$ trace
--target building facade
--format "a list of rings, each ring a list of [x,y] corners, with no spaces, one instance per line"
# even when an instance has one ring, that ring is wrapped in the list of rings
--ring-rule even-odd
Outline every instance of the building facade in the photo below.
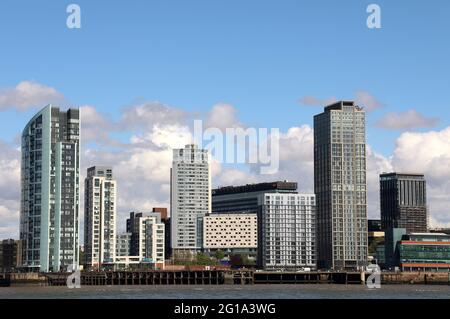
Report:
[[[25,127],[22,134],[21,185],[20,236],[24,246],[23,264],[30,271],[44,271],[42,272],[65,270],[69,265],[79,265],[79,174],[80,118],[78,109],[70,109],[66,112],[61,112],[59,108],[48,105],[35,115]]]
[[[144,263],[164,264],[165,258],[165,226],[161,219],[161,215],[158,213],[150,213],[146,214],[130,212],[130,217],[127,221],[127,232],[131,233],[130,250],[130,256],[138,256],[140,261]]]
[[[318,266],[325,269],[355,269],[366,265],[368,256],[367,229],[367,197],[366,164],[365,117],[365,111],[353,102],[349,101],[342,101],[326,107],[324,112],[314,117],[314,186],[317,202]]]
[[[258,238],[257,215],[244,213],[240,214],[231,214],[218,213],[203,217],[204,221],[203,225],[204,229],[204,241],[203,246],[205,250],[211,253],[218,251],[223,251],[226,255],[235,254],[244,254],[255,257],[258,245]]]
[[[85,180],[85,221],[84,226],[85,250],[84,254],[85,258],[84,264],[86,269],[91,268],[100,268],[102,264],[114,262],[116,251],[116,209],[117,187],[116,182],[113,178],[113,167],[95,166],[87,169],[87,176]]]
[[[131,238],[132,234],[130,233],[123,233],[117,235],[116,248],[116,257],[121,257],[130,256],[131,254],[130,246],[131,242]]]
[[[408,233],[424,233],[428,231],[427,203],[426,196],[426,182],[423,174],[386,173],[380,175],[380,202],[382,225],[383,229],[396,228],[405,228]]]
[[[22,240],[7,239],[0,242],[0,272],[13,272],[17,270],[22,267]]]
[[[297,194],[297,183],[289,182],[274,182],[232,187],[226,187],[213,190],[212,195],[213,215],[217,213],[250,213],[257,214],[258,226],[258,252],[257,261],[258,267],[268,270],[300,270],[304,268],[316,268],[315,225],[316,211],[315,196],[311,194]]]
[[[211,212],[211,184],[209,155],[207,150],[200,149],[195,145],[186,145],[185,149],[175,149],[173,152],[173,160],[171,172],[171,242],[173,250],[190,251],[194,252],[201,250],[203,242],[203,217]]]
[[[450,235],[442,233],[414,233],[404,235],[398,244],[399,258],[399,266],[402,271],[423,271],[446,272],[450,272]]]
[[[152,209],[153,214],[154,213],[160,213],[161,217],[161,222],[164,223],[165,227],[165,258],[168,259],[170,258],[172,254],[171,249],[171,219],[169,216],[167,208],[162,208],[156,207]]]

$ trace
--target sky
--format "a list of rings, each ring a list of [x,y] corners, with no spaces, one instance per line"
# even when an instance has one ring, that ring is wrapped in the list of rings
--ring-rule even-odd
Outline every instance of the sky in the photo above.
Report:
[[[149,210],[155,206],[167,206],[169,201],[169,174],[172,150],[191,140],[193,119],[202,119],[211,127],[259,127],[280,129],[280,171],[272,176],[263,176],[251,165],[228,165],[213,163],[213,185],[227,185],[281,179],[298,180],[300,192],[313,192],[312,154],[313,116],[334,100],[355,100],[367,110],[369,217],[379,218],[378,173],[394,170],[426,173],[430,221],[435,226],[450,225],[450,117],[448,93],[450,86],[450,26],[448,22],[450,3],[446,0],[389,1],[333,0],[299,1],[210,0],[50,1],[1,0],[0,8],[0,237],[18,237],[20,186],[20,134],[29,119],[46,104],[53,103],[62,107],[80,107],[82,111],[82,176],[89,165],[113,164],[119,184],[119,229],[123,229],[125,215],[131,210]],[[81,12],[81,29],[69,29],[65,23],[69,15],[65,10],[71,2],[79,5]],[[381,9],[381,29],[367,28],[367,5],[376,3]]]

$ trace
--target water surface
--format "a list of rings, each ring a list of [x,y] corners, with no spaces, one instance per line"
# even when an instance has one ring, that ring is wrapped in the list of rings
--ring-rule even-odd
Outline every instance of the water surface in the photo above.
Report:
[[[83,286],[79,289],[69,289],[65,287],[14,287],[0,288],[0,299],[40,298],[99,299],[125,299],[129,298],[136,299],[264,299],[313,299],[320,298],[347,299],[351,298],[364,299],[409,299],[413,298],[450,299],[450,286],[444,285],[384,285],[379,289],[370,289],[362,285],[334,285],[330,284],[316,285],[309,284],[295,285],[272,285],[251,285],[245,286],[231,285],[209,286]]]

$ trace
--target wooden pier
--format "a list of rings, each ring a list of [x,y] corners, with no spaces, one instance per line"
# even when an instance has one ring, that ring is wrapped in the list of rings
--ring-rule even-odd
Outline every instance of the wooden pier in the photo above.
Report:
[[[169,285],[227,285],[282,284],[365,284],[370,274],[357,272],[280,272],[245,270],[197,270],[157,271],[140,270],[142,271],[115,271],[93,272],[81,272],[79,284],[87,286],[110,286],[114,285],[123,286]],[[0,286],[34,285],[47,286],[66,286],[69,273],[22,273],[4,274],[0,273]],[[426,273],[412,272],[394,273],[382,272],[381,277],[381,284],[440,284],[450,285],[450,273]]]

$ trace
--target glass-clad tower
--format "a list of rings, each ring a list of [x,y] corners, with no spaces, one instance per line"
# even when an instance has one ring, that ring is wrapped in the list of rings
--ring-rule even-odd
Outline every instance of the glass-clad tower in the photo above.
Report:
[[[368,251],[367,223],[366,153],[365,128],[365,111],[351,101],[341,101],[326,107],[324,112],[314,117],[314,185],[316,197],[317,213],[318,268],[337,269],[353,269],[366,265]]]
[[[24,128],[22,135],[21,182],[20,236],[23,241],[23,265],[31,271],[53,271],[66,270],[68,266],[74,264],[78,265],[79,255],[79,170],[80,117],[78,109],[73,109],[63,112],[57,107],[48,105],[35,115]]]

